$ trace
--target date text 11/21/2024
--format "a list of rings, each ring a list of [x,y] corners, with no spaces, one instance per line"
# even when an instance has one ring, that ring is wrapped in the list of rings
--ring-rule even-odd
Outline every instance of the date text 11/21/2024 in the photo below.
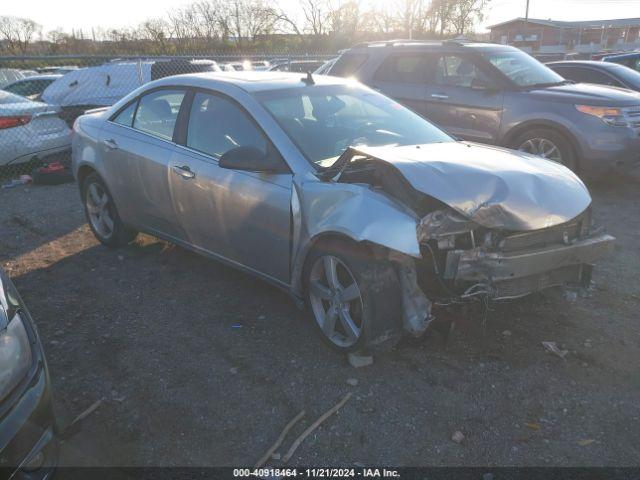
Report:
[[[304,469],[292,468],[270,468],[248,469],[234,469],[233,474],[234,478],[252,477],[257,478],[294,478],[298,477],[305,478],[386,478],[399,478],[400,474],[397,470],[384,468],[369,468],[364,467],[360,468],[308,468]]]

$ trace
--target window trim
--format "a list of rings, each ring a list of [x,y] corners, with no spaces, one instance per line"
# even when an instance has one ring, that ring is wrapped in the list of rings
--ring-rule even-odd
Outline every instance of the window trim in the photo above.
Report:
[[[121,107],[107,119],[107,122],[117,126],[127,128],[131,130],[158,140],[175,144],[176,133],[178,129],[178,121],[190,88],[188,86],[176,85],[166,86],[164,85],[144,91]],[[138,129],[133,126],[137,114],[141,99],[146,96],[161,90],[181,90],[185,92],[178,115],[176,118],[176,124],[174,127],[172,139],[167,139],[142,130]],[[125,110],[135,102],[136,106],[132,117],[132,121],[131,125],[127,125],[115,122],[115,119]]]
[[[201,93],[211,95],[228,101],[233,104],[243,112],[249,120],[264,138],[266,142],[268,151],[277,154],[283,166],[283,172],[277,172],[280,174],[292,174],[293,171],[283,155],[251,113],[238,101],[229,95],[216,90],[200,87],[187,87],[191,94],[190,98],[184,97],[188,102],[188,106],[183,99],[183,102],[174,131],[174,139],[173,143],[177,146],[202,156],[218,164],[219,159],[208,153],[196,149],[187,145],[187,139],[189,123],[194,100],[197,93]],[[178,131],[180,135],[175,135]],[[184,113],[182,110],[184,106]]]
[[[503,90],[504,88],[499,78],[496,78],[496,69],[501,75],[502,72],[485,59],[476,55],[467,52],[447,51],[438,51],[433,53],[432,60],[434,61],[433,68],[434,66],[433,75],[427,79],[427,85],[434,86],[441,88],[458,88],[473,89],[471,87],[456,85],[441,84],[436,82],[438,64],[441,58],[448,56],[454,56],[462,58],[472,63],[476,69],[480,70],[483,73],[491,80],[497,83],[498,90]]]

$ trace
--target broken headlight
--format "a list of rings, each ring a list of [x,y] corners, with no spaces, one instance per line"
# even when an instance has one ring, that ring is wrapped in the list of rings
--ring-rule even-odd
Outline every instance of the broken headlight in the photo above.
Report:
[[[0,271],[0,401],[10,394],[13,389],[18,385],[27,374],[32,362],[31,343],[26,329],[20,314],[20,301],[16,291],[11,282]]]

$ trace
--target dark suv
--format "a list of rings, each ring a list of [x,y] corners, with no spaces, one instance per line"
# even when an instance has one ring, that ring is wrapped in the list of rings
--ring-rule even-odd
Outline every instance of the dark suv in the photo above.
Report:
[[[539,155],[559,162],[589,177],[615,170],[629,170],[640,163],[640,94],[604,86],[571,83],[518,48],[503,45],[450,42],[390,41],[360,44],[344,52],[329,71],[330,75],[354,77],[406,105],[455,136],[468,140],[505,146]]]

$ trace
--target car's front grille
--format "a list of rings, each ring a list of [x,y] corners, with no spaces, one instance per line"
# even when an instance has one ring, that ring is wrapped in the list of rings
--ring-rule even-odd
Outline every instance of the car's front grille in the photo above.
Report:
[[[628,107],[623,109],[624,115],[627,121],[632,128],[640,129],[640,106],[636,106],[632,107]]]
[[[579,238],[583,229],[584,222],[589,222],[589,212],[587,211],[568,223],[544,229],[528,232],[511,234],[504,237],[499,243],[499,250],[503,252],[510,252],[528,249],[543,247],[556,244],[569,244]]]
[[[563,285],[567,283],[577,283],[582,280],[584,264],[576,264],[541,273],[497,282],[493,285],[494,289],[493,295],[495,299],[505,299],[514,298],[545,289],[549,287]]]

